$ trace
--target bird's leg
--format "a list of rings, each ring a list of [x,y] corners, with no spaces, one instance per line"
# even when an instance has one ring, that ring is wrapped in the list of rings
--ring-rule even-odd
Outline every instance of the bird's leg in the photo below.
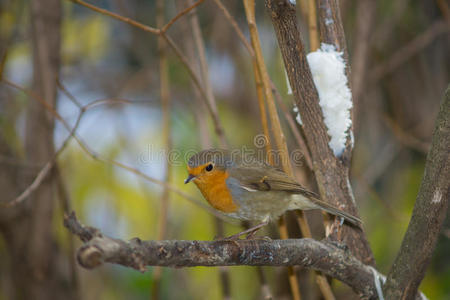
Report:
[[[265,220],[261,223],[257,225],[238,233],[225,238],[223,239],[226,240],[236,240],[240,238],[241,236],[246,235],[248,235],[246,237],[247,239],[251,239],[258,230],[265,226],[269,223],[269,219]]]
[[[334,224],[338,223],[336,230],[337,234],[338,241],[339,240],[341,240],[341,235],[343,226],[345,219],[342,217],[337,217],[336,215],[335,222]]]
[[[249,229],[253,229],[252,231],[247,234],[246,239],[252,239],[256,233],[258,231],[263,227],[267,225],[269,223],[268,219],[267,221],[265,221],[257,225],[252,228]]]

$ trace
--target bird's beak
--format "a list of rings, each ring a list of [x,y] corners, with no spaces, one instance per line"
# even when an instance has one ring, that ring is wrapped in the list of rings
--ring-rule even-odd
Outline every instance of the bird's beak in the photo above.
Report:
[[[188,183],[193,179],[197,177],[191,174],[190,173],[184,182],[186,184]]]

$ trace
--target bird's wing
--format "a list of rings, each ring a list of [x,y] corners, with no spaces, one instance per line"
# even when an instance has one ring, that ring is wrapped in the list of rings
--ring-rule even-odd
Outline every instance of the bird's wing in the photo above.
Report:
[[[358,226],[362,223],[361,220],[338,208],[321,200],[319,195],[304,188],[291,177],[282,171],[271,166],[265,165],[256,166],[236,167],[229,170],[230,176],[238,180],[240,185],[245,189],[249,191],[283,191],[295,194],[300,194],[306,197],[319,208],[327,212],[344,218]]]
[[[230,176],[239,180],[241,186],[250,190],[265,191],[283,191],[301,194],[310,198],[319,199],[318,195],[304,188],[292,178],[282,171],[274,167],[266,165],[260,165],[256,166],[234,167],[229,170]]]

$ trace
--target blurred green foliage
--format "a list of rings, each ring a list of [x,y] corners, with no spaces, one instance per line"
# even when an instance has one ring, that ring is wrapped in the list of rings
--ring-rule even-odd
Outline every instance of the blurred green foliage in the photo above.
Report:
[[[79,134],[101,156],[123,162],[159,179],[164,172],[164,160],[141,161],[148,148],[158,154],[162,149],[158,64],[156,37],[64,0],[64,20],[62,26],[62,59],[61,80],[82,104],[104,98],[126,98],[138,104],[106,105],[87,113]],[[408,223],[424,170],[425,155],[403,143],[383,123],[382,118],[372,114],[375,106],[378,114],[390,114],[400,125],[409,124],[406,129],[425,142],[429,142],[440,98],[427,98],[426,104],[420,104],[420,99],[409,97],[407,84],[389,76],[396,87],[395,92],[384,87],[385,81],[368,93],[362,107],[355,149],[352,174],[356,197],[380,272],[387,273],[398,250]],[[58,160],[72,206],[84,223],[97,227],[107,234],[124,239],[135,237],[157,239],[160,202],[162,188],[113,165],[93,160],[73,140]],[[210,65],[223,54],[228,58],[233,73],[219,67],[209,71],[219,74],[213,86],[216,90],[220,117],[231,145],[253,147],[253,137],[261,131],[250,59],[223,17],[214,5],[206,1],[198,10]],[[169,71],[172,103],[171,116],[173,148],[180,153],[179,164],[172,167],[171,183],[204,201],[195,186],[182,184],[186,175],[184,153],[201,148],[198,126],[194,112],[201,111],[212,138],[216,142],[209,115],[196,99],[189,75],[174,55],[169,51]],[[116,266],[106,266],[92,271],[78,268],[83,299],[147,299],[153,287],[152,268],[146,274]],[[26,87],[31,83],[31,53],[29,37],[26,32],[29,27],[27,1],[19,1],[0,12],[0,36],[10,41],[4,76]],[[222,299],[218,268],[190,268],[186,269],[162,269],[162,299]],[[209,240],[215,237],[214,221],[211,214],[172,193],[170,199],[167,238]],[[449,237],[447,228],[438,245],[437,258],[445,260],[444,266],[434,259],[420,288],[432,299],[450,298]],[[440,14],[433,4],[413,3],[402,14],[387,48],[401,47],[395,36],[407,35],[409,40],[425,29]],[[258,2],[259,28],[270,73],[288,106],[292,108],[291,96],[286,95],[284,71],[272,27]],[[7,91],[15,103],[12,110],[0,114],[0,126],[10,144],[20,152],[27,101],[33,101],[14,91]],[[260,289],[255,269],[247,267],[230,267],[233,298],[238,299],[261,299]],[[152,1],[97,1],[96,5],[106,5],[109,9],[151,25],[155,25]],[[371,192],[363,183],[365,174],[377,163],[382,147],[389,144],[395,145],[398,153],[369,185]],[[71,237],[62,225],[62,215],[60,206],[53,223],[58,239],[70,256],[69,241]],[[351,51],[356,13],[351,1],[346,1],[345,24]],[[183,18],[168,31],[181,46],[190,30],[187,21]],[[442,47],[443,41],[439,40],[417,58],[412,59],[408,66],[423,68],[436,47]],[[77,110],[61,92],[58,107],[61,114],[73,121]],[[227,4],[243,31],[247,33],[242,5],[238,0]],[[444,65],[443,70],[425,69],[429,72],[447,76],[434,85],[421,87],[424,91],[434,90],[439,97],[444,89],[438,83],[448,81],[448,67]],[[381,1],[378,10],[379,23],[393,14],[391,1]],[[279,270],[265,268],[272,290],[276,291]],[[283,121],[290,149],[297,147],[284,120]],[[177,10],[172,0],[167,2],[167,18],[174,15]],[[390,106],[405,107],[405,102],[411,105],[401,117]],[[226,235],[240,231],[240,226],[226,224]],[[60,126],[55,133],[56,146],[62,142],[57,137],[67,134]],[[337,293],[345,300],[345,287],[337,283]],[[5,245],[0,241],[0,254],[5,253]],[[426,105],[430,111],[421,110],[419,105]],[[385,54],[378,51],[374,61]],[[402,77],[401,68],[395,76]],[[429,10],[421,11],[422,4]],[[233,87],[224,91],[223,86]]]

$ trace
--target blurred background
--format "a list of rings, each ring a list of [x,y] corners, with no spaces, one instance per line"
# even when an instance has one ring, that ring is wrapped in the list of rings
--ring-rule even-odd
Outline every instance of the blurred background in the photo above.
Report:
[[[57,112],[48,117],[56,122],[49,141],[58,152],[57,166],[42,183],[52,185],[46,218],[52,230],[41,243],[48,243],[53,263],[61,276],[55,286],[75,290],[73,298],[88,299],[170,299],[223,299],[219,268],[150,269],[145,273],[109,264],[91,271],[80,268],[74,261],[74,252],[80,244],[62,225],[64,210],[74,209],[82,223],[99,228],[103,233],[118,238],[211,240],[218,234],[215,218],[203,208],[131,171],[117,165],[122,164],[158,180],[168,180],[179,189],[206,203],[194,185],[184,185],[186,157],[194,151],[220,144],[207,109],[187,70],[172,50],[159,47],[157,36],[69,1],[57,1],[61,7],[61,39],[57,91],[54,101]],[[407,226],[420,184],[436,116],[450,76],[450,14],[447,1],[363,1],[345,0],[340,3],[352,71],[355,143],[351,174],[353,190],[379,270],[386,275],[395,257]],[[28,187],[48,161],[32,158],[43,151],[41,135],[34,136],[29,124],[30,108],[38,102],[28,91],[33,90],[42,74],[37,71],[34,45],[39,41],[39,22],[33,22],[33,7],[29,0],[0,0],[0,48],[2,57],[0,91],[0,186],[2,203],[13,201]],[[210,90],[215,99],[218,115],[231,148],[258,148],[253,139],[262,131],[251,57],[216,1],[206,0],[191,14],[182,17],[169,28],[168,33],[199,75],[206,67],[209,75],[201,84]],[[0,208],[0,299],[20,299],[27,271],[29,243],[37,220],[27,223],[23,221],[35,212],[32,202],[40,193],[32,195],[11,208]],[[273,28],[262,1],[256,1],[256,18],[265,60],[272,80],[280,93],[284,106],[279,104],[279,113],[290,151],[299,148],[286,116],[295,118],[292,95],[288,95],[284,67]],[[432,261],[420,289],[431,299],[450,299],[450,224],[447,217]],[[92,4],[157,28],[157,6],[155,1],[95,0]],[[228,268],[230,280],[230,296],[235,299],[262,299],[263,295],[257,272],[249,267]],[[285,268],[262,268],[274,299],[290,299],[290,294]],[[304,299],[321,299],[311,272],[298,270]],[[242,2],[233,0],[223,3],[248,39],[248,28]],[[163,1],[164,24],[191,2],[180,0]],[[297,1],[298,19],[306,46],[308,41],[305,1]],[[320,213],[307,213],[315,239],[323,238]],[[351,299],[356,297],[350,289],[337,281],[332,282],[337,299]],[[314,189],[314,180],[301,163],[295,167],[302,183]],[[229,235],[240,231],[239,225],[226,223],[223,234]],[[66,139],[74,125],[83,147],[74,139]],[[275,239],[279,233],[273,225],[263,232]],[[43,12],[53,15],[57,7],[46,6]],[[161,92],[162,77],[167,86],[168,96]],[[290,227],[292,237],[300,236],[294,225]],[[206,64],[201,64],[202,48]],[[288,218],[288,224],[295,225],[295,220]],[[54,119],[58,114],[66,123]]]

